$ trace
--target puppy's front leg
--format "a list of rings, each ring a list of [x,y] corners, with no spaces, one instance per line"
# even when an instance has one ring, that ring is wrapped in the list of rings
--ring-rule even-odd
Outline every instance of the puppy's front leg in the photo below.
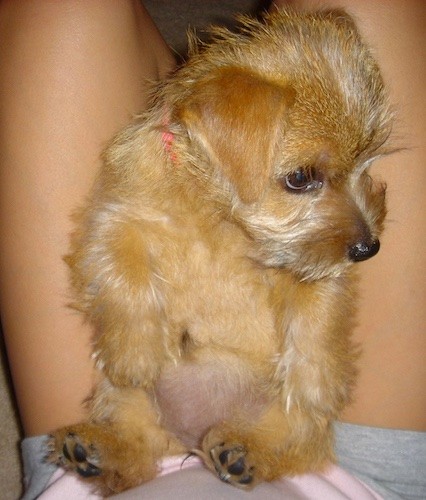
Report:
[[[102,214],[104,224],[92,224],[88,216],[80,234],[76,237],[72,254],[66,259],[72,271],[72,280],[76,294],[75,307],[84,312],[95,328],[94,355],[99,366],[115,386],[151,386],[167,356],[167,323],[164,312],[164,300],[160,272],[154,268],[155,256],[155,241],[151,233],[152,224],[141,221],[118,221],[108,214]]]
[[[356,358],[356,352],[350,338],[353,327],[356,297],[353,286],[354,276],[345,275],[335,278],[326,279],[316,282],[293,283],[290,294],[287,289],[281,296],[280,310],[277,315],[283,339],[283,353],[278,363],[277,376],[282,383],[285,408],[289,412],[293,406],[319,412],[317,416],[329,416],[334,418],[348,402],[355,375],[354,362]]]
[[[315,282],[299,282],[289,275],[277,276],[272,298],[277,322],[277,329],[282,339],[282,352],[277,364],[275,386],[280,388],[278,397],[266,410],[258,421],[236,421],[223,423],[210,431],[205,438],[203,444],[207,465],[218,473],[220,478],[241,488],[249,488],[262,480],[272,480],[284,475],[291,475],[321,470],[334,459],[332,424],[348,401],[355,376],[354,362],[357,354],[350,340],[355,298],[353,288],[353,276],[348,275]]]
[[[276,375],[282,390],[282,407],[287,416],[288,428],[294,431],[294,439],[300,450],[304,450],[304,442],[315,463],[315,455],[324,456],[320,447],[331,447],[326,443],[332,441],[330,422],[337,418],[344,407],[349,401],[356,374],[355,363],[357,352],[350,339],[353,323],[355,305],[354,276],[349,274],[314,282],[294,282],[292,277],[285,276],[275,291],[278,322],[278,326],[283,337],[283,352],[278,364]],[[324,436],[320,439],[314,439],[320,434]],[[309,456],[300,459],[310,461]]]

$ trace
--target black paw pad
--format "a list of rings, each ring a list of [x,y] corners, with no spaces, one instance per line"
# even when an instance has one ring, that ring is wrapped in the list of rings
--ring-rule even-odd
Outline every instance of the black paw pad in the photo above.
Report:
[[[74,470],[83,477],[88,477],[99,476],[102,472],[100,467],[98,467],[99,460],[99,456],[95,448],[92,445],[86,446],[82,443],[77,435],[71,433],[66,436],[62,449],[63,458],[67,461],[62,463],[66,468]]]
[[[87,458],[87,453],[85,449],[81,444],[77,443],[74,448],[73,452],[74,458],[77,462],[84,462]]]
[[[241,475],[245,472],[246,466],[244,457],[240,457],[238,460],[233,463],[229,465],[227,469],[230,474],[235,475]]]
[[[248,464],[247,457],[247,453],[244,447],[240,446],[226,447],[225,443],[215,446],[210,452],[210,455],[213,461],[215,469],[220,479],[225,482],[232,484],[241,488],[250,487],[254,479],[254,468]]]

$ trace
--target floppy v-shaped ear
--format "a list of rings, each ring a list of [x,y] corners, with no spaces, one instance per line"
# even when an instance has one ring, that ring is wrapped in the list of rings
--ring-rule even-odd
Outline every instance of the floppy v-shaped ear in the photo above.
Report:
[[[224,67],[215,71],[213,75],[197,83],[193,92],[183,103],[178,112],[180,120],[185,124],[191,135],[200,142],[212,161],[219,165],[223,173],[236,189],[238,195],[243,202],[250,203],[258,200],[265,188],[271,172],[273,157],[282,128],[285,112],[294,100],[294,93],[291,87],[278,85],[261,77],[246,69],[234,67]]]

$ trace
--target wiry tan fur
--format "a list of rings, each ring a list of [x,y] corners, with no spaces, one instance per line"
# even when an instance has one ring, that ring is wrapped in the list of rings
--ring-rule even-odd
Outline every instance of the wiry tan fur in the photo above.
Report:
[[[195,449],[220,478],[245,489],[260,481],[324,468],[333,458],[332,424],[348,401],[355,376],[356,351],[350,341],[356,298],[356,281],[348,249],[361,242],[371,246],[381,232],[385,213],[384,186],[375,184],[367,173],[372,160],[383,154],[390,124],[386,98],[378,68],[351,20],[343,11],[302,14],[284,11],[260,21],[245,19],[239,35],[218,28],[214,42],[194,52],[188,63],[157,89],[151,109],[123,131],[105,152],[103,168],[89,200],[80,213],[68,260],[75,297],[74,304],[95,327],[94,354],[104,377],[91,402],[91,421],[57,431],[53,437],[51,459],[94,480],[104,493],[116,492],[153,478],[160,457]],[[298,192],[286,183],[299,170],[316,174],[318,183]]]

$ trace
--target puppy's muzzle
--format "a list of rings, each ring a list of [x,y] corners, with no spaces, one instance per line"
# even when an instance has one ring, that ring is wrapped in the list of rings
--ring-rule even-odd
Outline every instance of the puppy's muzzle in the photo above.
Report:
[[[349,247],[348,254],[349,259],[354,262],[358,262],[366,260],[376,255],[380,248],[380,244],[379,240],[375,240],[370,243],[364,241],[360,241]]]

